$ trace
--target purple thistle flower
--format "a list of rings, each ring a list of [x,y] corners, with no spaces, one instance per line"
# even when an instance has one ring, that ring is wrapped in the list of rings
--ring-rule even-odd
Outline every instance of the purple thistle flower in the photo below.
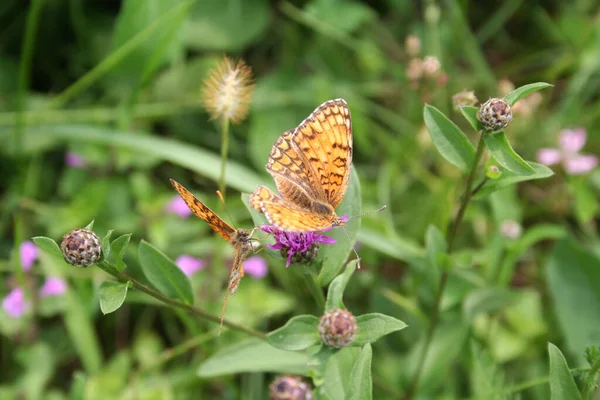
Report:
[[[27,303],[25,301],[24,291],[21,288],[17,287],[10,292],[2,301],[2,307],[9,316],[13,318],[18,318],[22,316],[25,312],[28,307]]]
[[[206,265],[206,261],[187,255],[181,255],[176,259],[175,263],[184,273],[187,277],[191,277],[193,275],[198,271],[204,269]]]
[[[294,256],[306,253],[313,259],[315,250],[321,244],[335,244],[336,240],[328,236],[315,232],[289,232],[283,231],[273,226],[264,225],[259,228],[263,231],[272,234],[275,239],[276,243],[271,245],[267,245],[266,247],[273,250],[279,250],[284,258],[287,254],[286,268],[295,260]]]
[[[165,211],[174,214],[178,215],[182,219],[188,218],[192,213],[192,212],[187,205],[183,199],[179,195],[175,195],[169,202],[165,207]]]
[[[267,262],[260,256],[256,255],[249,258],[243,262],[243,267],[245,272],[252,277],[256,279],[264,278],[267,274],[268,270]]]
[[[65,155],[65,161],[69,166],[77,168],[82,168],[86,167],[87,164],[85,160],[80,154],[73,152],[67,152]]]
[[[558,148],[544,148],[539,150],[537,156],[537,161],[545,165],[553,165],[562,161],[565,170],[568,174],[575,175],[585,174],[595,168],[598,163],[598,158],[593,155],[580,154],[580,152],[587,140],[587,133],[585,129],[581,128],[564,129],[560,132],[559,139],[559,144]]]
[[[38,248],[33,241],[25,241],[21,243],[19,249],[20,255],[20,259],[22,267],[25,271],[29,271],[38,257]]]
[[[40,289],[39,292],[40,297],[61,296],[66,292],[67,288],[67,283],[63,279],[56,277],[48,277]]]

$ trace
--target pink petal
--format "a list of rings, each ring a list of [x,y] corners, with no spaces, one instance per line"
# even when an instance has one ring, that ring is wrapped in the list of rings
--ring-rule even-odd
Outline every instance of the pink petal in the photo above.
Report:
[[[72,152],[67,152],[65,155],[65,162],[69,165],[76,168],[83,168],[86,166],[86,162],[84,158],[80,155],[76,153]]]
[[[574,155],[564,160],[564,167],[568,174],[577,175],[584,174],[590,171],[596,167],[598,163],[598,157],[591,155]]]
[[[545,165],[553,165],[557,163],[561,160],[562,156],[561,152],[557,149],[548,148],[544,148],[539,150],[536,157],[538,162]]]
[[[26,312],[27,306],[25,299],[24,293],[22,289],[17,287],[10,292],[3,300],[2,307],[9,316],[13,318],[19,318]]]
[[[189,208],[185,202],[180,196],[176,195],[172,199],[165,207],[165,210],[170,213],[175,214],[184,219],[189,217],[193,213]]]
[[[259,279],[264,278],[267,274],[268,268],[267,263],[262,257],[258,256],[253,256],[244,261],[243,265],[244,271],[255,279]]]
[[[582,149],[586,142],[587,136],[585,129],[581,128],[576,128],[574,129],[564,129],[560,132],[559,139],[559,146],[564,152],[571,153],[577,153]]]
[[[205,268],[206,262],[203,260],[187,255],[182,255],[176,259],[175,264],[183,271],[185,275],[189,277],[198,271]]]
[[[62,295],[66,292],[67,288],[67,283],[63,280],[57,277],[49,277],[44,283],[39,292],[40,296],[41,297],[58,296]]]
[[[21,244],[19,249],[20,251],[20,258],[22,267],[25,271],[29,271],[38,257],[38,247],[31,241],[26,241]]]

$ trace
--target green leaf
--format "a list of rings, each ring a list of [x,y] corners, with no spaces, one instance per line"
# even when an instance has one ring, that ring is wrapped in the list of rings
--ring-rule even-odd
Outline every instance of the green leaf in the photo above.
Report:
[[[553,343],[548,343],[549,361],[549,372],[550,384],[551,400],[574,400],[581,399],[581,395],[576,385],[573,377],[565,359],[561,351]]]
[[[346,267],[345,271],[333,280],[328,288],[328,292],[326,302],[325,311],[330,311],[336,309],[345,309],[343,302],[343,294],[346,287],[355,269],[356,269],[357,261],[353,259]]]
[[[349,380],[354,366],[360,354],[360,348],[356,347],[347,347],[339,350],[332,354],[325,367],[325,371],[323,375],[323,383],[320,388],[320,392],[325,399],[345,399],[348,392]]]
[[[111,253],[110,239],[114,230],[109,230],[101,242],[102,254],[102,258],[106,260],[110,257]]]
[[[125,234],[120,236],[116,239],[111,242],[111,255],[117,270],[122,271],[126,266],[123,260],[126,251],[131,239],[132,234]]]
[[[549,87],[553,87],[553,85],[543,82],[536,82],[538,83],[529,84],[518,88],[504,96],[504,100],[509,103],[511,107],[518,101],[523,98],[532,93]]]
[[[194,300],[191,284],[185,274],[162,252],[146,241],[142,240],[138,249],[140,264],[145,276],[150,282],[154,286],[163,293],[169,296],[183,301],[189,304],[193,304]]]
[[[57,243],[53,239],[46,237],[41,236],[37,236],[32,238],[35,244],[41,249],[47,252],[52,255],[63,258],[63,255],[61,250]]]
[[[558,242],[551,254],[545,269],[546,276],[550,292],[556,312],[556,316],[567,347],[577,358],[579,362],[584,362],[583,355],[587,347],[598,343],[600,336],[600,326],[597,322],[597,317],[600,313],[600,264],[600,260],[592,253],[582,248],[572,239],[567,238]]]
[[[544,165],[533,162],[527,162],[534,169],[535,173],[531,175],[517,175],[509,171],[503,171],[502,175],[499,179],[486,182],[482,189],[479,190],[474,197],[475,199],[479,199],[507,186],[520,182],[546,178],[551,176],[554,174],[552,170]]]
[[[120,308],[126,297],[129,285],[128,283],[115,282],[111,281],[105,281],[100,285],[98,294],[99,298],[101,311],[105,315],[113,312]]]
[[[482,313],[494,312],[511,304],[518,296],[518,294],[506,288],[495,287],[477,289],[470,291],[463,303],[463,313],[467,321],[471,322],[477,316]]]
[[[318,276],[317,281],[321,286],[325,286],[335,278],[346,262],[352,250],[352,246],[356,241],[361,223],[361,218],[356,218],[351,220],[343,227],[339,227],[325,233],[338,241],[332,245],[322,245],[319,251],[319,256],[317,260],[322,259],[322,267]],[[355,216],[361,214],[361,196],[360,181],[355,169],[353,168],[351,174],[349,185],[344,199],[341,204],[337,207],[336,212],[339,215]],[[344,233],[343,229],[345,229],[348,236]],[[350,241],[348,240],[349,235]]]
[[[599,206],[596,196],[586,179],[580,179],[578,180],[574,180],[571,184],[575,199],[575,214],[578,220],[582,224],[586,224],[591,221],[598,212]]]
[[[427,230],[425,239],[427,255],[430,265],[435,268],[439,269],[443,267],[442,263],[440,258],[447,255],[447,244],[445,240],[444,236],[440,230],[434,225],[430,225]]]
[[[305,375],[307,370],[308,355],[304,352],[291,352],[275,348],[268,343],[259,339],[251,338],[222,349],[213,355],[201,364],[196,373],[201,377],[207,378],[224,375],[248,372],[262,372],[287,373]]]
[[[368,342],[364,346],[352,370],[349,381],[348,394],[348,399],[353,400],[368,400],[372,399],[372,383],[371,370],[372,350],[371,346]]]
[[[84,228],[89,230],[92,231],[93,231],[93,228],[95,220],[93,220]]]
[[[483,134],[483,138],[487,147],[496,161],[505,168],[518,175],[532,175],[536,173],[535,169],[520,157],[512,148],[504,132],[492,133]]]
[[[424,109],[424,120],[430,134],[433,142],[440,154],[448,161],[459,168],[463,171],[467,171],[474,161],[475,150],[463,132],[449,119],[440,111],[436,108],[430,105],[426,105]]]
[[[502,393],[506,386],[504,376],[501,368],[495,363],[488,350],[484,348],[474,340],[470,342],[471,354],[471,373],[470,378],[471,393],[474,398],[478,399],[501,400],[507,399]]]
[[[308,371],[307,372],[307,376],[311,377],[314,385],[318,387],[324,384],[324,378],[328,364],[330,358],[338,353],[338,349],[328,347],[321,344],[308,350],[311,355],[307,364]]]
[[[373,343],[382,337],[389,334],[403,329],[407,327],[405,323],[397,319],[387,315],[378,313],[371,313],[358,316],[356,319],[359,329],[354,342],[353,341],[352,346],[362,346],[368,343]]]
[[[477,118],[478,107],[470,106],[464,106],[460,108],[461,113],[474,130],[477,132],[484,130],[483,126]]]
[[[317,317],[310,315],[300,315],[292,318],[283,326],[269,333],[267,337],[270,344],[279,349],[291,351],[304,350],[311,346],[319,343],[320,339],[318,330],[319,320]]]

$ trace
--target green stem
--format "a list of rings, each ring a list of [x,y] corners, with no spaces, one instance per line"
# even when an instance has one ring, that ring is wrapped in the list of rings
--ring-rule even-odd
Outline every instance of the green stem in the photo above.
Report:
[[[183,309],[187,312],[218,324],[220,323],[220,318],[206,311],[189,304],[180,301],[167,296],[156,290],[138,281],[127,274],[117,270],[106,262],[104,261],[97,265],[102,269],[116,278],[122,283],[132,282],[133,287],[147,294],[168,305]],[[237,330],[243,332],[263,340],[266,340],[266,334],[262,332],[231,322],[225,319],[222,324],[234,330]]]
[[[221,151],[221,166],[219,182],[219,189],[224,199],[226,195],[226,166],[228,157],[229,139],[229,131],[230,123],[229,119],[223,117],[221,126],[222,130],[221,134],[222,136]]]
[[[444,270],[441,275],[437,293],[435,298],[434,307],[429,328],[428,329],[425,340],[412,381],[409,385],[404,398],[406,400],[412,399],[417,389],[424,365],[437,325],[439,318],[442,297],[447,283],[449,274],[447,270]],[[461,225],[467,207],[474,193],[471,189],[477,170],[483,155],[484,147],[483,132],[479,131],[479,139],[475,156],[467,179],[459,210],[447,234],[446,240],[448,244],[448,255],[452,252],[455,242],[459,226]]]
[[[308,287],[312,294],[315,299],[317,306],[320,310],[325,310],[326,299],[321,288],[318,284],[313,273],[311,271],[305,270],[302,274]]]

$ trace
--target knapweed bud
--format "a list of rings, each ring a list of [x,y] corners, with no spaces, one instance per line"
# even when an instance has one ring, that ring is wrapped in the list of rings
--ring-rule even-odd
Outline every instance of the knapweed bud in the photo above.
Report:
[[[93,231],[83,228],[72,231],[64,235],[60,246],[65,260],[70,264],[79,267],[87,267],[97,263],[100,259],[102,250],[100,241],[98,237]]]
[[[234,124],[242,121],[246,118],[251,100],[254,88],[252,72],[251,68],[247,66],[243,60],[235,62],[226,57],[222,61],[215,69],[211,71],[208,77],[204,82],[203,94],[205,107],[213,119],[223,118],[229,120]]]
[[[439,60],[436,56],[426,56],[423,60],[423,74],[427,77],[435,77],[439,73],[441,68],[441,64]]]
[[[483,125],[487,131],[498,131],[508,126],[512,120],[512,111],[510,106],[504,99],[496,98],[491,98],[480,107],[477,114],[477,118]]]
[[[297,376],[286,375],[284,376],[277,377],[269,387],[269,398],[272,400],[312,400],[313,398],[310,386],[299,377]]]
[[[495,180],[499,179],[502,176],[502,172],[497,166],[493,165],[486,169],[486,177],[490,179]]]
[[[358,331],[358,326],[355,318],[351,312],[341,309],[336,309],[327,312],[321,317],[318,329],[320,334],[321,341],[329,347],[340,348],[347,346],[355,340],[355,336]]]
[[[453,95],[452,98],[453,105],[456,110],[460,110],[461,107],[469,106],[473,106],[479,101],[475,95],[474,91],[464,90],[460,92]]]

